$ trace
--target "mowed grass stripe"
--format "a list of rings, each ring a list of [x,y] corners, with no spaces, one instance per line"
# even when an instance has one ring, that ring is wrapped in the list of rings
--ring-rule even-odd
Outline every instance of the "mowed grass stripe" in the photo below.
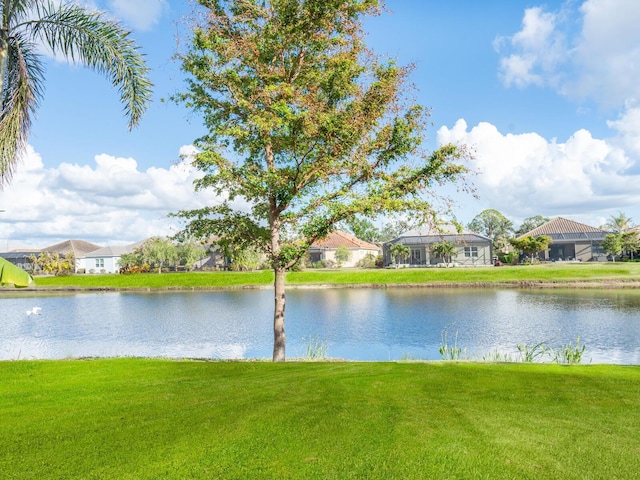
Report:
[[[640,468],[640,368],[613,366],[502,365],[467,363],[331,363],[203,362],[129,359],[81,361],[21,361],[0,363],[0,478],[266,478],[319,479],[378,478],[385,479],[428,478],[633,478]]]
[[[546,282],[558,284],[576,282],[640,282],[640,263],[585,263],[579,264],[556,263],[531,266],[483,267],[467,268],[417,268],[393,269],[371,269],[309,270],[287,273],[288,285],[374,285],[379,286],[405,284],[425,285],[432,284],[521,284]],[[51,288],[80,288],[181,289],[233,288],[270,286],[273,282],[273,274],[269,271],[253,272],[208,272],[156,273],[125,275],[76,275],[64,277],[36,277],[37,287],[42,289]]]

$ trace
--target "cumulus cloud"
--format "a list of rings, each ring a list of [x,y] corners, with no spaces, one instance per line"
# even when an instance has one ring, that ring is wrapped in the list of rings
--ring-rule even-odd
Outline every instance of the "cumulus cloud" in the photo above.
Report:
[[[561,18],[561,14],[546,12],[540,7],[535,7],[525,10],[522,22],[522,29],[509,38],[505,37],[498,38],[493,44],[498,51],[505,50],[513,50],[500,59],[500,74],[506,86],[516,86],[521,88],[531,85],[542,86],[546,84],[555,84],[558,80],[558,67],[566,58],[567,47],[564,34],[556,28]]]
[[[640,3],[635,0],[586,0],[577,7],[575,2],[566,2],[558,11],[546,11],[542,6],[525,9],[521,30],[510,36],[497,38],[494,44],[497,51],[501,54],[499,75],[506,86],[526,87],[531,85],[552,87],[560,94],[577,99],[591,98],[608,108],[618,107],[629,99],[640,99],[640,84],[636,80],[640,73],[640,29],[636,28],[640,21]]]
[[[8,243],[13,248],[29,246],[37,249],[68,239],[81,239],[104,245],[120,245],[132,243],[151,236],[170,235],[177,232],[180,227],[176,220],[169,219],[166,214],[183,209],[192,209],[216,203],[222,200],[206,190],[194,193],[193,182],[198,176],[189,160],[194,151],[192,147],[181,147],[183,161],[167,168],[152,167],[145,170],[140,169],[135,159],[116,157],[106,154],[96,155],[92,165],[63,163],[54,168],[46,168],[39,153],[29,146],[13,180],[0,194],[0,223],[0,247],[4,250]]]
[[[479,173],[474,181],[478,194],[486,208],[495,208],[512,218],[521,218],[539,214],[553,216],[562,215],[592,219],[589,223],[596,225],[612,211],[634,209],[640,200],[640,192],[637,187],[640,182],[640,174],[631,172],[636,164],[624,148],[625,131],[620,128],[618,137],[607,140],[594,138],[586,129],[577,130],[567,141],[548,140],[535,133],[503,134],[493,124],[482,122],[470,129],[464,120],[458,120],[452,128],[442,127],[438,130],[437,138],[439,144],[450,143],[473,145],[476,152],[476,159],[470,167]]]
[[[505,86],[521,88],[549,88],[566,99],[578,102],[577,112],[585,113],[589,110],[580,105],[580,101],[592,101],[616,118],[606,122],[612,133],[609,138],[595,138],[587,129],[578,129],[566,139],[547,139],[535,133],[505,134],[489,123],[480,123],[470,129],[462,119],[451,128],[443,127],[438,132],[438,142],[459,142],[475,146],[478,158],[473,166],[480,174],[474,179],[480,197],[487,208],[497,208],[515,219],[538,214],[550,216],[565,215],[595,225],[602,224],[607,216],[620,210],[633,214],[640,200],[640,192],[637,187],[640,181],[640,84],[636,80],[640,75],[640,4],[635,0],[585,0],[580,2],[566,1],[557,11],[535,6],[524,10],[521,29],[510,36],[498,37],[493,46],[500,55],[498,74]]]

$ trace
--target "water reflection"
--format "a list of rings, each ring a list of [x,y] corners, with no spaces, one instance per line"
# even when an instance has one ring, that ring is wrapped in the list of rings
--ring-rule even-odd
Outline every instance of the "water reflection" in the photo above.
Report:
[[[387,289],[349,289],[289,290],[287,305],[288,357],[304,355],[305,339],[318,338],[329,343],[329,356],[354,360],[439,359],[438,347],[446,333],[447,341],[467,350],[468,356],[479,359],[494,351],[515,354],[517,344],[533,345],[543,341],[554,347],[580,339],[587,347],[586,362],[640,364],[640,293],[634,290],[537,290],[391,288]],[[2,321],[0,325],[0,359],[100,356],[148,356],[214,358],[267,358],[271,357],[273,292],[269,290],[219,292],[107,293],[88,293],[65,295],[1,294],[0,299]],[[25,315],[34,306],[42,307],[42,315]]]

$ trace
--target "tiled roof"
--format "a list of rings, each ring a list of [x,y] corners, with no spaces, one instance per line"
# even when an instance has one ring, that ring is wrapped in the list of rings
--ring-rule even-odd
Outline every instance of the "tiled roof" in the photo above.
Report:
[[[85,254],[102,248],[100,245],[81,240],[69,240],[53,245],[44,248],[42,251],[59,253],[60,254],[66,254],[73,252],[76,258],[84,256]]]
[[[607,232],[601,229],[560,217],[558,217],[530,231],[519,237],[520,238],[528,236],[539,236],[543,235],[551,237],[553,242],[558,242],[563,240],[567,241],[586,240],[602,240],[606,236]]]
[[[561,217],[557,217],[521,236],[536,236],[541,235],[564,234],[587,233],[606,233],[604,230],[574,221],[566,219]]]
[[[377,245],[360,240],[354,236],[342,231],[333,231],[328,236],[323,239],[315,241],[311,246],[313,248],[319,248],[332,249],[344,246],[348,248],[372,250],[377,250],[381,249]]]

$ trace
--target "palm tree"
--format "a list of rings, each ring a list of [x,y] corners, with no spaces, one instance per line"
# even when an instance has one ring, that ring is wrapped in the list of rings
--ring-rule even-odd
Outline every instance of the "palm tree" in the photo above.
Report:
[[[612,232],[620,234],[626,233],[632,226],[632,218],[628,217],[621,211],[619,211],[618,216],[612,215],[610,217],[603,227],[603,229],[612,231]]]
[[[457,253],[455,244],[452,242],[443,241],[438,243],[434,243],[431,247],[431,252],[437,257],[442,257],[447,267],[448,268],[451,263],[452,259]]]
[[[405,260],[409,257],[410,253],[410,249],[407,245],[400,243],[394,243],[390,248],[390,253],[394,264],[398,269],[398,259]]]
[[[152,85],[148,77],[148,69],[135,43],[118,23],[108,20],[102,12],[88,10],[75,4],[55,2],[49,0],[0,0],[0,90],[1,94],[0,129],[0,188],[9,182],[19,159],[25,148],[32,118],[43,95],[44,74],[42,57],[38,52],[39,45],[44,44],[55,54],[62,55],[72,62],[80,63],[108,77],[114,86],[118,88],[125,112],[129,120],[129,129],[137,125],[141,116],[150,102]]]

